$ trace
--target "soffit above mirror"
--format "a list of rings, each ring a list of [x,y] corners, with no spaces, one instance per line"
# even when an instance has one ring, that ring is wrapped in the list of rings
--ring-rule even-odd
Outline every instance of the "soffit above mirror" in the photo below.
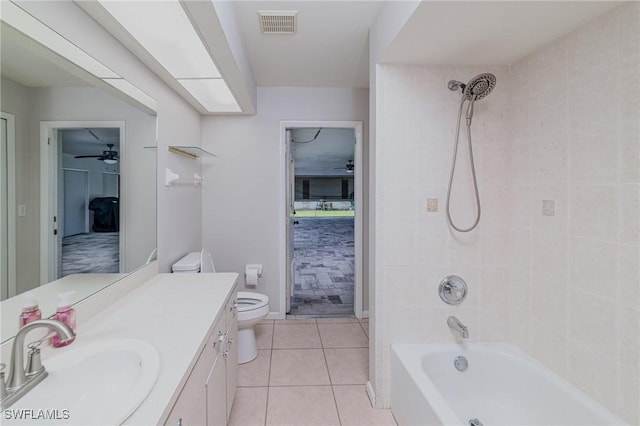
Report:
[[[152,115],[156,114],[157,106],[156,101],[141,90],[82,50],[30,14],[12,1],[2,1],[1,20],[3,58],[6,50],[10,54],[19,55],[16,62],[3,61],[3,75],[14,80],[28,87],[51,87],[51,81],[60,80],[59,86],[89,86],[98,87],[122,99]],[[21,71],[25,61],[30,61],[34,68],[25,73]],[[52,77],[45,73],[51,71]],[[69,75],[63,76],[65,70]],[[15,67],[11,64],[20,64]],[[35,67],[41,67],[38,71]]]

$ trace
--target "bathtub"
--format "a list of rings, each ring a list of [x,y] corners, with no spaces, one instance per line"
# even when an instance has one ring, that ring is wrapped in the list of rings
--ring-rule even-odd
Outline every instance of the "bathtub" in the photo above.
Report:
[[[485,426],[502,425],[618,425],[625,424],[601,406],[545,367],[515,347],[507,344],[472,343],[468,344],[395,344],[391,346],[391,409],[399,425],[469,425],[471,419],[476,419]],[[469,365],[465,371],[458,371],[454,364],[455,358],[461,355],[467,359]]]

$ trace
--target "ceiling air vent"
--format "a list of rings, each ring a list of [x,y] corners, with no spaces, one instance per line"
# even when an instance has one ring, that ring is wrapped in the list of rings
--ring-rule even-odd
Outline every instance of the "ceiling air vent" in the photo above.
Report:
[[[262,33],[269,34],[295,34],[297,30],[296,19],[297,11],[257,11],[260,19],[260,28]]]

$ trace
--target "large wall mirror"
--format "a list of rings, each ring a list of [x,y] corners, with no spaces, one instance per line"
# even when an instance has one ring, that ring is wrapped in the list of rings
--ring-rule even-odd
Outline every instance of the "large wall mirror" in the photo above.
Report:
[[[156,245],[156,150],[156,117],[148,111],[140,110],[122,96],[115,96],[95,77],[60,57],[14,28],[0,21],[1,86],[0,117],[2,144],[0,148],[0,260],[2,343],[14,336],[18,328],[18,318],[26,292],[36,295],[44,318],[54,314],[58,293],[74,290],[74,301],[83,300],[146,264],[154,257]]]

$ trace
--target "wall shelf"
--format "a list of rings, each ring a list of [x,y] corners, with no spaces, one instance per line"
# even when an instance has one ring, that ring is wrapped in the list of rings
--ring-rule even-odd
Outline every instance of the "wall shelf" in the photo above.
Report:
[[[193,146],[169,146],[168,149],[171,152],[180,155],[193,159],[197,159],[201,157],[216,157],[218,156],[205,150],[199,147]]]

